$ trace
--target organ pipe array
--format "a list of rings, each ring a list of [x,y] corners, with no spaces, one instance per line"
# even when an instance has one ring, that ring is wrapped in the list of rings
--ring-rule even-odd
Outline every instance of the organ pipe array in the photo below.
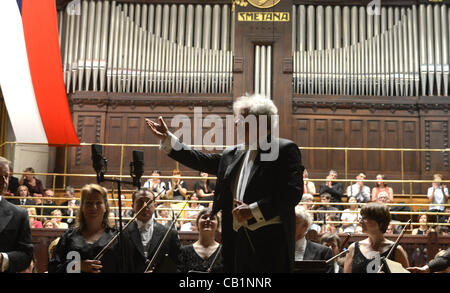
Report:
[[[272,69],[271,71],[272,63],[272,46],[268,45],[255,45],[255,57],[254,80],[254,93],[263,95],[267,97],[271,97]]]
[[[230,5],[137,4],[112,1],[102,1],[84,0],[80,2],[79,13],[70,13],[66,10],[58,11],[58,23],[65,84],[68,93],[82,90],[137,93],[230,93],[232,88],[232,39],[233,25]]]
[[[381,6],[378,14],[370,13],[365,6],[329,6],[297,5],[293,7],[293,93],[302,94],[409,96],[443,95],[448,97],[449,77],[449,41],[450,7],[444,4],[423,4],[410,6]]]

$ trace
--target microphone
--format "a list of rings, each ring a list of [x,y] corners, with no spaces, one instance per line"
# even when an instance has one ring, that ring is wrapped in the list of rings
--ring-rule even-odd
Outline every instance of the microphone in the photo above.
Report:
[[[144,168],[143,155],[144,155],[143,151],[133,150],[133,162],[130,162],[130,174],[133,179],[133,186],[140,188],[141,184],[140,180],[144,172]]]
[[[92,144],[91,149],[91,158],[93,163],[93,167],[97,174],[97,183],[104,181],[104,173],[106,172],[107,168],[107,161],[102,155],[102,146],[97,144]]]

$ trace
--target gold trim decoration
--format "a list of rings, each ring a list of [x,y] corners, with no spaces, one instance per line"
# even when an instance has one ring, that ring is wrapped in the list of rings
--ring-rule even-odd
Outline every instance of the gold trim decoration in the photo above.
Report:
[[[248,0],[249,3],[253,5],[253,6],[258,8],[265,9],[271,8],[278,4],[281,1],[279,0]]]
[[[243,7],[247,7],[248,6],[248,2],[247,2],[244,0],[232,0],[232,11],[233,13],[236,5]]]

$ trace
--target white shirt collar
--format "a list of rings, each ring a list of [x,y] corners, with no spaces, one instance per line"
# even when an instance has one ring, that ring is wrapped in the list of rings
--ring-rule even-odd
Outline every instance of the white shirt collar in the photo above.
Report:
[[[295,245],[296,251],[298,250],[305,251],[307,242],[305,237],[302,238],[296,241]]]
[[[151,227],[152,229],[153,225],[154,221],[153,222],[154,217],[152,215],[152,218],[148,221],[145,223],[137,219],[136,220],[138,227],[139,230],[141,230],[141,227],[145,226],[145,231],[148,231]]]
[[[0,203],[2,199],[2,198],[1,194],[0,197]]]

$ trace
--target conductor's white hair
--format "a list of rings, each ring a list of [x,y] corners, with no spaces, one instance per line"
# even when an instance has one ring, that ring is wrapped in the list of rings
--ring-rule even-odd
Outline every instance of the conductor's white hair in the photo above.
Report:
[[[308,227],[311,226],[312,222],[312,218],[310,214],[301,206],[297,205],[295,208],[295,213],[296,217],[302,221],[306,222],[308,225]]]
[[[263,96],[259,94],[255,94],[251,95],[247,94],[240,97],[233,103],[233,110],[236,115],[240,115],[242,110],[248,111],[248,114],[257,116],[267,115],[268,120],[269,124],[268,125],[268,129],[270,129],[270,124],[273,123],[272,127],[277,127],[277,119],[272,119],[272,116],[278,114],[278,109],[270,98]]]
[[[233,109],[235,114],[239,114],[242,109],[248,110],[249,114],[257,115],[275,115],[279,112],[277,108],[271,99],[266,97],[259,94],[255,94],[251,95],[247,94],[240,97],[235,101],[233,105]]]

